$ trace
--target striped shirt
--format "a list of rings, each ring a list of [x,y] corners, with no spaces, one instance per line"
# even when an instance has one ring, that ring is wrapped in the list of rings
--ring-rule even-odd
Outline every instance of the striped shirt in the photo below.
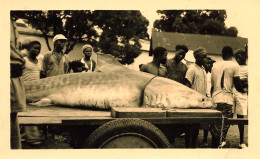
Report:
[[[206,96],[207,92],[207,76],[204,68],[199,66],[196,64],[192,64],[189,68],[187,72],[185,77],[191,84],[191,88],[200,93],[201,93],[201,94]]]
[[[239,74],[241,80],[246,79],[248,79],[248,69],[247,65],[240,65],[240,69]]]
[[[23,72],[23,80],[27,82],[35,80],[40,79],[40,72],[42,64],[42,61],[40,60],[39,59],[37,64],[36,62],[36,64],[31,62],[28,58],[29,57],[24,57],[25,62],[26,60],[25,67],[25,68]]]

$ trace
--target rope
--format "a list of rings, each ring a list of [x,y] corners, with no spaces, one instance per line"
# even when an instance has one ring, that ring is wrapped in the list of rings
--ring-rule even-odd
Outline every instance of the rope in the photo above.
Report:
[[[223,142],[222,140],[223,136],[224,122],[224,118],[225,120],[223,113],[222,115],[222,121],[221,126],[221,130],[220,134],[221,132],[220,137],[220,146],[219,144],[218,149],[222,149],[222,146],[221,146]]]

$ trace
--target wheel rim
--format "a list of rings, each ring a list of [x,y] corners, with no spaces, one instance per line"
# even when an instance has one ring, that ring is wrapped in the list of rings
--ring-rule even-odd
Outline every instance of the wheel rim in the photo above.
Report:
[[[134,133],[123,133],[114,136],[105,141],[100,147],[101,148],[137,148],[157,148],[157,146],[153,141],[146,137],[140,134]]]

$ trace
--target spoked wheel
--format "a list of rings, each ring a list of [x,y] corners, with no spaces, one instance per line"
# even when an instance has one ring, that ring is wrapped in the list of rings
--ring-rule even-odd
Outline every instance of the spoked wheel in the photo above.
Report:
[[[120,119],[109,122],[101,126],[92,133],[87,139],[83,147],[86,148],[169,148],[170,145],[168,140],[162,132],[156,127],[152,124],[148,122],[138,119],[134,119]]]

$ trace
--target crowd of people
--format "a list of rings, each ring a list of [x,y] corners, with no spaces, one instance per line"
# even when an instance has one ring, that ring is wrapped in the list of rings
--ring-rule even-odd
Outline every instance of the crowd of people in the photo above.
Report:
[[[240,49],[235,52],[236,63],[232,61],[233,53],[233,49],[229,46],[225,46],[222,50],[222,55],[223,61],[217,62],[210,58],[204,48],[200,47],[194,50],[193,54],[196,60],[194,64],[188,66],[182,62],[188,50],[187,46],[183,45],[177,45],[175,56],[171,59],[167,59],[168,54],[166,49],[162,47],[156,47],[153,52],[153,60],[147,64],[140,65],[140,71],[147,72],[159,76],[165,77],[183,84],[214,100],[217,110],[221,111],[225,117],[233,117],[234,112],[238,118],[243,118],[247,113],[247,91],[248,86],[247,81],[248,77],[246,61],[247,57],[245,51]],[[26,99],[23,85],[23,81],[31,81],[53,76],[65,74],[72,72],[93,72],[96,67],[96,62],[91,59],[93,49],[91,45],[87,44],[82,47],[83,58],[78,60],[71,61],[67,55],[63,52],[67,38],[61,34],[54,36],[53,41],[54,49],[44,54],[44,56],[40,55],[41,49],[41,43],[35,39],[31,38],[26,38],[22,43],[22,50],[18,50],[18,36],[14,20],[11,18],[11,44],[10,48],[11,70],[11,149],[17,149],[21,148],[21,138],[33,145],[41,144],[42,136],[37,126],[25,126],[21,136],[19,125],[17,118],[17,112],[26,111]],[[200,128],[204,127],[204,133],[203,144],[207,146],[207,142],[208,130],[212,133],[212,143],[211,147],[223,147],[226,143],[226,136],[230,125],[225,124],[223,128],[219,125],[205,125],[193,124],[185,129],[185,148],[195,148],[197,144],[197,140]],[[244,138],[244,126],[239,124],[240,140],[240,147],[245,149]]]
[[[232,118],[234,114],[237,114],[237,118],[244,118],[247,114],[248,75],[246,62],[247,56],[245,50],[241,49],[237,50],[233,56],[233,49],[229,46],[224,46],[222,50],[222,61],[217,62],[207,55],[206,49],[199,47],[194,50],[193,54],[195,59],[195,63],[187,66],[182,62],[188,50],[187,46],[183,45],[177,45],[175,49],[176,50],[175,55],[172,59],[167,59],[167,55],[168,53],[166,49],[162,47],[156,47],[153,52],[153,60],[148,63],[140,65],[140,71],[149,73],[171,79],[177,82],[181,83],[210,98],[214,101],[215,104],[214,109],[221,111],[224,117]],[[211,148],[221,148],[226,146],[227,144],[226,136],[230,125],[224,123],[224,125],[213,125],[193,124],[184,129],[185,135],[185,148],[195,148],[197,144],[197,140],[200,129],[204,129],[203,133],[203,143],[199,146],[204,147],[208,147],[207,142],[208,132],[211,131],[212,139]],[[239,148],[247,148],[244,142],[244,125],[238,125],[240,137],[240,141]],[[237,62],[231,61],[234,56]]]
[[[21,43],[21,50],[19,50],[19,43],[18,39],[19,35],[17,31],[15,21],[11,17],[11,37],[10,41],[11,85],[11,116],[10,114],[11,122],[11,149],[20,149],[22,140],[27,143],[31,145],[38,145],[42,143],[43,138],[37,126],[24,126],[21,131],[20,129],[17,116],[18,112],[26,111],[26,100],[24,87],[22,82],[27,82],[37,80],[43,78],[65,74],[73,72],[93,72],[96,66],[96,62],[91,59],[93,49],[91,45],[87,44],[82,47],[82,52],[84,56],[82,59],[71,61],[68,56],[63,52],[67,39],[64,35],[60,34],[54,36],[53,41],[54,49],[44,54],[44,56],[40,55],[41,49],[41,43],[37,40],[33,38],[29,37],[24,39]]]

